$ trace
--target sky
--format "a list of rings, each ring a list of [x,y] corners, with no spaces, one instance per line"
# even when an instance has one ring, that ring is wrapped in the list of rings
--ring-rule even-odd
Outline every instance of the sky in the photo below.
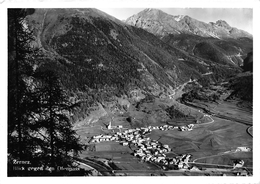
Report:
[[[198,20],[208,23],[211,22],[215,22],[218,20],[225,20],[230,26],[238,28],[246,31],[252,34],[253,34],[253,10],[249,8],[157,8],[169,14],[174,15],[187,15]],[[115,17],[120,20],[125,20],[129,17],[145,9],[146,8],[97,8],[100,10],[106,12],[106,13]]]

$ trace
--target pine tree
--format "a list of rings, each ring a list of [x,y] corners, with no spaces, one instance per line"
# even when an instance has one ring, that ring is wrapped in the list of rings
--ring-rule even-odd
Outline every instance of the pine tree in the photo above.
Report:
[[[25,130],[26,130],[25,126],[27,118],[28,113],[26,108],[24,108],[26,105],[26,99],[29,93],[26,83],[25,78],[31,75],[32,71],[32,66],[31,61],[27,58],[32,52],[30,45],[30,40],[32,39],[32,35],[28,30],[25,25],[24,18],[26,15],[27,11],[23,9],[8,9],[8,144],[9,142],[8,148],[13,154],[21,159],[24,159],[24,144],[25,138],[23,135]]]
[[[67,99],[61,87],[60,82],[54,71],[47,69],[42,68],[36,72],[35,77],[42,83],[37,87],[39,103],[36,103],[39,105],[37,109],[39,110],[39,120],[38,124],[39,125],[38,131],[42,130],[49,141],[49,148],[45,154],[50,155],[49,159],[50,166],[55,167],[66,164],[71,164],[70,159],[65,159],[68,154],[73,152],[77,154],[83,147],[78,143],[80,138],[77,138],[74,130],[72,130],[72,125],[68,116],[69,116],[71,110],[73,105],[66,100]]]
[[[25,17],[29,10],[21,9],[9,9],[8,12],[8,98],[8,176],[18,175],[16,176],[29,175],[47,175],[51,173],[45,171],[35,172],[22,172],[12,170],[12,160],[19,160],[30,161],[31,166],[37,167],[38,166],[68,166],[72,164],[73,160],[69,154],[73,152],[77,153],[83,148],[79,143],[79,139],[76,134],[72,129],[72,125],[69,119],[70,111],[74,105],[69,103],[62,89],[57,75],[52,71],[48,69],[49,66],[38,67],[36,71],[33,69],[36,50],[31,47],[31,43],[33,40],[32,32],[26,27]]]

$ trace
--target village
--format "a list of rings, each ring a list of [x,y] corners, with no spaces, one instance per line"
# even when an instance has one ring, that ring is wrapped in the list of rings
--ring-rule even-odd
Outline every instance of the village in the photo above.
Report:
[[[191,124],[184,126],[172,126],[168,125],[156,126],[150,126],[146,127],[136,128],[129,129],[122,131],[123,127],[122,125],[115,126],[111,126],[111,122],[107,125],[107,129],[110,130],[118,129],[119,131],[111,135],[109,134],[102,134],[91,137],[93,138],[89,141],[92,143],[98,143],[108,141],[113,141],[117,142],[123,146],[129,146],[133,150],[132,155],[140,159],[141,162],[149,162],[155,164],[164,170],[177,170],[202,171],[193,164],[195,163],[190,161],[192,154],[183,154],[173,157],[169,157],[165,154],[171,153],[171,149],[168,144],[163,144],[156,140],[152,140],[148,137],[145,137],[153,131],[166,131],[170,130],[187,131],[192,131],[195,124]],[[239,168],[243,168],[244,162],[243,160],[237,160],[233,165],[233,169]],[[230,151],[241,152],[247,152],[252,150],[246,147],[237,147],[236,150]],[[243,175],[247,174],[246,170]]]
[[[180,131],[191,131],[195,124],[190,124],[186,126],[168,126],[170,125],[156,126],[152,127],[152,126],[138,128],[125,130],[124,132],[117,132],[112,135],[106,135],[100,134],[102,135],[93,136],[91,142],[93,143],[97,143],[105,141],[114,141],[118,142],[124,146],[134,145],[136,148],[133,153],[134,156],[139,158],[143,161],[155,163],[160,166],[164,169],[188,169],[189,167],[188,163],[191,157],[191,154],[185,154],[171,158],[166,156],[166,153],[170,153],[171,149],[168,145],[164,144],[164,145],[158,141],[154,140],[149,140],[151,139],[144,136],[155,130],[159,130],[163,131],[172,130],[176,129]],[[111,121],[107,128],[110,129],[117,128],[121,130],[122,126],[111,127]]]

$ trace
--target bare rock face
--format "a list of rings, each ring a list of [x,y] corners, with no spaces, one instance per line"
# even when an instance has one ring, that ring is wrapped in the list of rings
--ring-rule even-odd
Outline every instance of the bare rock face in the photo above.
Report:
[[[217,22],[213,25],[220,27],[225,28],[223,29],[231,30],[232,28],[226,21],[222,20],[217,20],[219,21],[215,21]]]
[[[142,28],[158,36],[164,36],[170,34],[181,34],[181,33],[198,35],[203,37],[224,38],[234,38],[245,37],[252,38],[252,35],[242,30],[237,29],[230,26],[227,22],[223,20],[219,20],[214,23],[205,23],[192,18],[188,16],[178,15],[176,16],[170,15],[160,10],[156,9],[145,9],[137,14],[130,17],[126,20],[127,24]]]

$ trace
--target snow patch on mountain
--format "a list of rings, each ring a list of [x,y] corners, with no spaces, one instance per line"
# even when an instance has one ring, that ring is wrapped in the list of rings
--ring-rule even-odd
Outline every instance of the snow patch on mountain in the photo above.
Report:
[[[178,16],[174,16],[174,20],[176,20],[178,22],[184,18],[184,15],[176,15]]]

